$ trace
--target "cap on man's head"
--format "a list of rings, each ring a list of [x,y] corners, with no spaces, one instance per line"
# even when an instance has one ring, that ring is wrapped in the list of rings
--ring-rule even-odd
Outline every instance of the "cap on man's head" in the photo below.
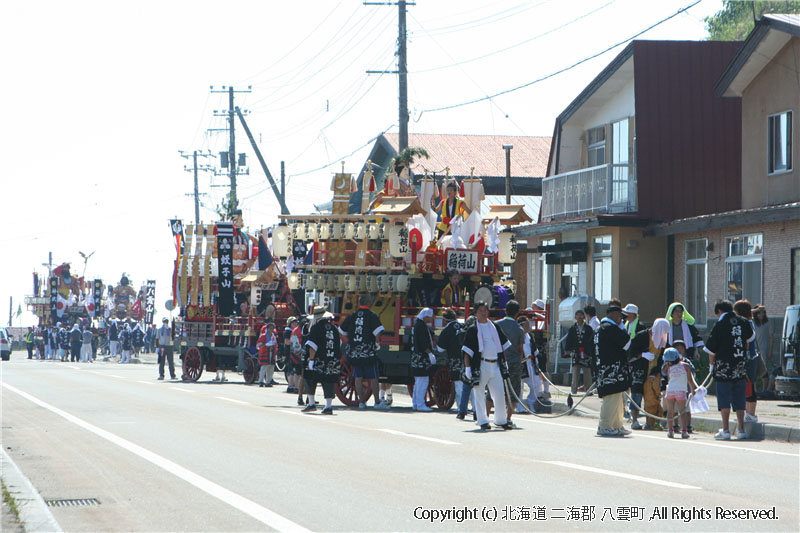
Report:
[[[169,321],[169,319],[165,317],[162,320],[163,323],[168,323]]]
[[[638,306],[634,305],[636,304],[628,303],[622,311],[626,314],[634,314],[638,315],[639,311]]]
[[[627,316],[627,312],[624,311],[620,306],[616,305],[610,305],[606,310],[606,315],[607,315],[613,312],[620,312],[623,316]]]
[[[533,304],[534,307],[541,309],[545,309],[546,305],[544,301],[541,299],[536,299]]]

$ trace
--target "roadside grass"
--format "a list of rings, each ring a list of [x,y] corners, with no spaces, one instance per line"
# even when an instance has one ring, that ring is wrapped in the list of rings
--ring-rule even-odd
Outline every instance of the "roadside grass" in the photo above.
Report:
[[[0,487],[2,490],[2,494],[3,502],[7,505],[10,512],[13,518],[12,522],[14,522],[21,525],[19,513],[14,497],[9,493],[3,481],[0,479]]]

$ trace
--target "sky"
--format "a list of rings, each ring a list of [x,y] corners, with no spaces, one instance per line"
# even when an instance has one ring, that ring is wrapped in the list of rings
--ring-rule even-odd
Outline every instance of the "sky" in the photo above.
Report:
[[[191,160],[180,157],[195,150],[214,155],[227,150],[229,136],[225,130],[229,85],[235,88],[235,105],[247,111],[246,119],[273,176],[279,177],[281,160],[286,164],[288,208],[295,214],[311,213],[314,205],[330,200],[330,176],[342,169],[355,175],[362,169],[375,136],[398,129],[397,75],[364,72],[396,70],[397,6],[365,6],[361,0],[307,0],[296,2],[266,0],[122,2],[45,0],[36,2],[3,2],[0,8],[0,43],[4,80],[0,87],[5,125],[0,130],[0,221],[3,264],[0,280],[0,322],[7,325],[10,296],[14,315],[24,296],[32,292],[32,272],[46,276],[49,251],[55,265],[70,261],[73,271],[115,285],[124,271],[138,289],[148,278],[157,280],[157,316],[166,316],[175,247],[168,224],[170,217],[194,222]],[[621,51],[629,38],[691,4],[696,0],[420,0],[407,8],[410,132],[551,136],[555,117]],[[241,127],[236,123],[236,151],[247,154],[249,174],[238,177],[238,193],[246,224],[252,231],[276,223],[280,209]],[[641,35],[640,40],[701,40],[708,36],[703,19],[722,9],[721,0],[706,0]],[[200,171],[201,221],[216,222],[215,208],[227,191],[228,177]],[[25,307],[13,326],[35,323]],[[563,73],[530,83],[612,48]],[[218,167],[220,159],[208,157],[199,162]],[[527,84],[524,88],[491,98],[486,97]],[[79,253],[95,253],[85,265]],[[483,98],[479,103],[436,110]]]

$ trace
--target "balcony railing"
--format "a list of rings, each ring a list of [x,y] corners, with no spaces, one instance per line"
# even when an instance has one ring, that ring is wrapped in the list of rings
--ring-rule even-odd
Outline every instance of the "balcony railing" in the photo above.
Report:
[[[598,214],[629,213],[637,211],[637,194],[635,168],[629,164],[605,164],[545,178],[542,183],[542,196],[541,209],[543,222],[548,222],[553,220]]]

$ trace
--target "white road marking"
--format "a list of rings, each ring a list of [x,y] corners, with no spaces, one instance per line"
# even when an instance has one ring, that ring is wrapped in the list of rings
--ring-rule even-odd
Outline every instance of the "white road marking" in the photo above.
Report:
[[[171,388],[175,390],[182,391],[182,392],[195,393],[195,391],[189,389],[185,389],[180,387],[177,387],[173,386],[169,388]]]
[[[154,383],[148,381],[138,380],[136,381],[139,383],[141,383],[149,385],[154,385]]]
[[[81,368],[76,366],[68,365],[64,365],[68,368],[76,369],[81,370]]]
[[[407,437],[422,440],[433,442],[441,444],[454,445],[458,445],[462,444],[458,442],[441,439],[403,432],[389,429],[382,428],[376,430],[394,435]]]
[[[125,377],[117,375],[111,374],[109,374],[109,376],[120,379],[126,379]]]
[[[708,442],[703,442],[696,439],[692,439],[682,442],[682,445],[700,445],[716,447],[732,450],[737,450],[784,456],[796,458],[800,457],[800,454],[758,449],[754,448],[744,447],[736,445],[734,440],[730,445],[719,444]],[[578,429],[588,431],[596,432],[596,429],[592,427],[579,426],[553,422],[549,422],[527,418],[526,421],[538,424],[549,425]],[[647,435],[637,431],[633,436],[637,438],[664,440],[664,436]]]
[[[247,405],[249,405],[249,402],[243,401],[238,400],[230,398],[220,396],[216,396],[215,398],[223,400],[230,402]]]
[[[281,531],[291,531],[304,532],[309,531],[298,524],[230,490],[132,442],[100,428],[41,400],[4,382],[2,386],[13,392],[112,443],[171,473],[181,479],[223,502],[250,516],[269,527]]]
[[[674,488],[683,489],[702,490],[701,487],[688,485],[652,478],[597,468],[559,461],[536,461],[542,463],[595,473],[599,474],[628,479]]]

